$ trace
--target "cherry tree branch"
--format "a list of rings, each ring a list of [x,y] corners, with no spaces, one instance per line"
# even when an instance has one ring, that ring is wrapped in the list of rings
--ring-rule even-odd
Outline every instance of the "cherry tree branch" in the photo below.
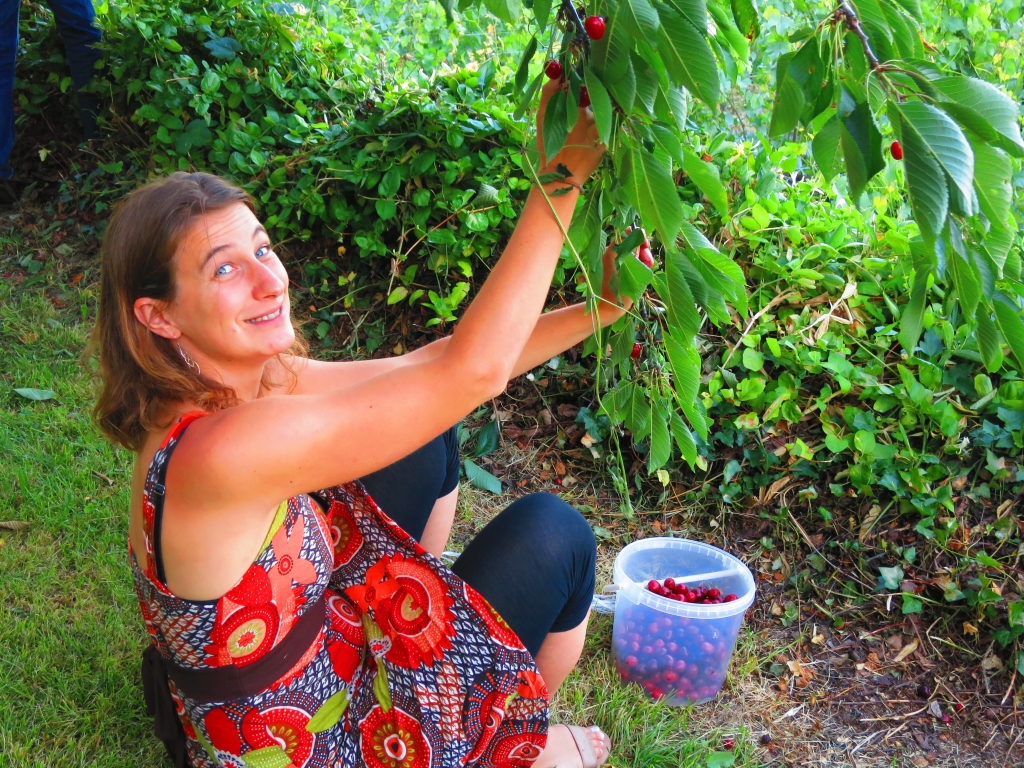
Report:
[[[856,35],[861,41],[869,66],[873,70],[877,70],[881,66],[871,47],[868,37],[856,12],[847,0],[844,0],[836,10],[834,16],[837,21],[841,20],[845,21],[846,27]]]

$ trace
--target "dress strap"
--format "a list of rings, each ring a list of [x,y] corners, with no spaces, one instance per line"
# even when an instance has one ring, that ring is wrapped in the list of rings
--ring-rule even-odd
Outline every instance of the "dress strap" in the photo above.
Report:
[[[152,551],[148,554],[153,560],[152,566],[156,577],[161,585],[166,585],[166,581],[161,552],[161,542],[162,520],[164,508],[166,475],[170,457],[185,430],[193,421],[208,414],[202,411],[190,411],[182,416],[168,433],[160,447],[156,452],[147,474],[145,493],[150,508],[144,516],[144,524],[151,529],[144,531],[152,543]]]

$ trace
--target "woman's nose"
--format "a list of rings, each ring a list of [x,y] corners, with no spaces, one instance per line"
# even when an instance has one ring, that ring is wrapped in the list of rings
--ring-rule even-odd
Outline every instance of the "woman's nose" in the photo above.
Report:
[[[281,295],[286,288],[286,284],[278,273],[269,265],[257,260],[254,285],[254,297],[259,298]]]

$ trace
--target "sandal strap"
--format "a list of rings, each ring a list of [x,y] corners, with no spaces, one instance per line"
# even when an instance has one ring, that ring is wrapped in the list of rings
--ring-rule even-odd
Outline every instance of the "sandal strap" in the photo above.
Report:
[[[568,730],[572,736],[581,757],[583,768],[598,768],[608,759],[607,753],[604,760],[599,761],[591,739],[588,730],[582,727],[573,725],[567,725]]]

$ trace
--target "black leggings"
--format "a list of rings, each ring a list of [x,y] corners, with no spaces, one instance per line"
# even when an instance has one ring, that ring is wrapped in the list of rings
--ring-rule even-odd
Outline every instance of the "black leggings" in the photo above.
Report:
[[[536,654],[547,634],[577,628],[587,615],[595,588],[596,545],[591,527],[578,511],[553,494],[537,493],[518,499],[488,523],[451,567],[458,576],[478,590],[507,622],[532,654]],[[455,427],[400,461],[361,479],[365,488],[383,510],[415,539],[420,540],[435,501],[451,492],[458,484],[459,458]]]

